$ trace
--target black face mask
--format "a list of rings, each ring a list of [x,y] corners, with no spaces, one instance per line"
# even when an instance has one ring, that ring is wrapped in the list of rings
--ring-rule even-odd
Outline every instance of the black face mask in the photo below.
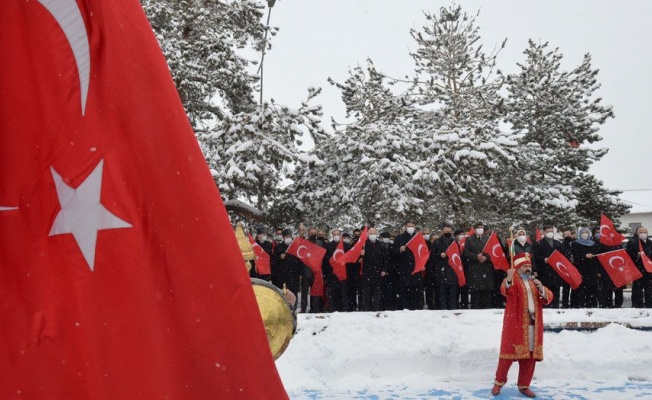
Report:
[[[564,237],[564,241],[565,243],[569,243],[572,242],[573,239],[570,237]]]
[[[452,233],[450,232],[446,232],[448,233],[444,233],[443,236],[446,238],[450,238],[452,237]]]
[[[309,238],[309,240],[315,241],[317,240],[317,236],[315,235],[310,235]]]

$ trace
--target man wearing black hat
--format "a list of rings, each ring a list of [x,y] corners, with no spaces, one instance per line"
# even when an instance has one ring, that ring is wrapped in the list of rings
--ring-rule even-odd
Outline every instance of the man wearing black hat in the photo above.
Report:
[[[272,248],[272,243],[267,240],[267,228],[261,225],[256,228],[256,237],[255,241],[270,257],[270,269],[273,249]],[[257,278],[262,279],[267,281],[271,281],[271,275],[265,274],[260,274],[257,269],[254,264],[254,268],[251,268],[250,273],[251,278]]]
[[[290,254],[286,254],[287,249],[294,239],[291,228],[282,230],[283,238],[283,242],[275,246],[273,256],[273,264],[275,267],[272,271],[272,283],[281,289],[285,286],[295,295],[299,292],[300,286],[300,281],[303,270],[303,263],[297,258]]]
[[[484,253],[483,251],[488,239],[484,234],[485,227],[483,223],[477,223],[474,227],[475,233],[467,238],[465,242],[464,254],[469,261],[469,271],[466,277],[471,297],[471,309],[486,309],[492,307],[492,296],[495,289],[494,282],[494,269],[489,254]]]
[[[396,261],[400,276],[401,296],[402,307],[412,310],[421,310],[424,308],[423,285],[423,275],[420,273],[413,273],[415,268],[416,262],[412,251],[406,247],[409,241],[417,234],[415,221],[410,219],[405,222],[405,231],[396,237],[391,251]]]

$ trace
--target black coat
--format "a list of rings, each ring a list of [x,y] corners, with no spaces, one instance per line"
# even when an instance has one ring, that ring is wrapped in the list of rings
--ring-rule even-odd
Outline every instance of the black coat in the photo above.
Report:
[[[381,281],[381,272],[387,272],[388,253],[386,248],[378,240],[374,242],[367,240],[364,247],[364,255],[362,258],[362,271],[361,278],[363,283],[376,283]]]
[[[627,252],[634,262],[636,266],[643,275],[644,276],[648,275],[652,275],[645,270],[640,252],[642,247],[643,251],[648,257],[648,258],[652,259],[652,241],[649,237],[645,241],[641,241],[638,237],[638,235],[636,235],[627,242],[626,249]]]
[[[484,246],[488,240],[489,236],[483,236],[479,238],[476,234],[467,238],[465,242],[464,255],[469,261],[468,273],[466,277],[467,283],[469,290],[494,290],[494,268],[488,253],[483,253]],[[481,252],[488,259],[483,263],[478,263],[478,256]]]
[[[554,239],[550,241],[544,238],[535,243],[533,250],[534,254],[535,270],[544,286],[549,287],[556,287],[561,286],[564,282],[557,272],[548,263],[544,262],[546,258],[549,258],[552,253],[556,250],[563,254],[562,247],[562,242]]]
[[[396,263],[400,279],[403,285],[412,286],[417,286],[423,283],[423,276],[419,273],[413,274],[415,267],[415,258],[411,250],[407,248],[402,252],[400,251],[400,247],[405,246],[416,234],[411,235],[405,232],[396,237],[391,249],[391,253]]]
[[[296,294],[299,292],[300,286],[300,279],[304,271],[304,264],[295,256],[286,253],[288,246],[284,242],[275,246],[273,256],[272,283],[282,289],[284,284],[285,284],[289,290]],[[281,254],[285,254],[285,259],[281,258]]]
[[[434,267],[435,281],[444,284],[453,284],[458,285],[457,275],[449,263],[448,257],[441,258],[441,254],[446,252],[450,245],[454,242],[454,238],[445,238],[443,235],[433,243],[431,250],[431,259]]]

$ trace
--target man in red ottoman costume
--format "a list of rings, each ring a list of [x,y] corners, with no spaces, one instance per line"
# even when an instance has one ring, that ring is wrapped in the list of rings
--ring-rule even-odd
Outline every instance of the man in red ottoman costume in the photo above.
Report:
[[[551,302],[553,298],[552,292],[543,286],[539,280],[532,277],[532,263],[530,254],[523,253],[514,257],[513,268],[509,270],[506,277],[501,286],[501,294],[507,298],[503,324],[499,361],[496,373],[495,383],[491,391],[493,395],[499,395],[502,386],[506,383],[508,372],[514,360],[519,360],[519,374],[517,383],[520,393],[531,398],[537,396],[529,388],[534,372],[536,362],[543,360],[543,315],[542,306]]]

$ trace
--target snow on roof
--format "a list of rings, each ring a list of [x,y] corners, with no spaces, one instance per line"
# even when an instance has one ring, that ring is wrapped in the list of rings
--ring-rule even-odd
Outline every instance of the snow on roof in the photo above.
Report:
[[[645,189],[639,190],[625,191],[619,196],[620,200],[625,203],[632,206],[629,212],[631,214],[649,213],[652,212],[652,189]]]

